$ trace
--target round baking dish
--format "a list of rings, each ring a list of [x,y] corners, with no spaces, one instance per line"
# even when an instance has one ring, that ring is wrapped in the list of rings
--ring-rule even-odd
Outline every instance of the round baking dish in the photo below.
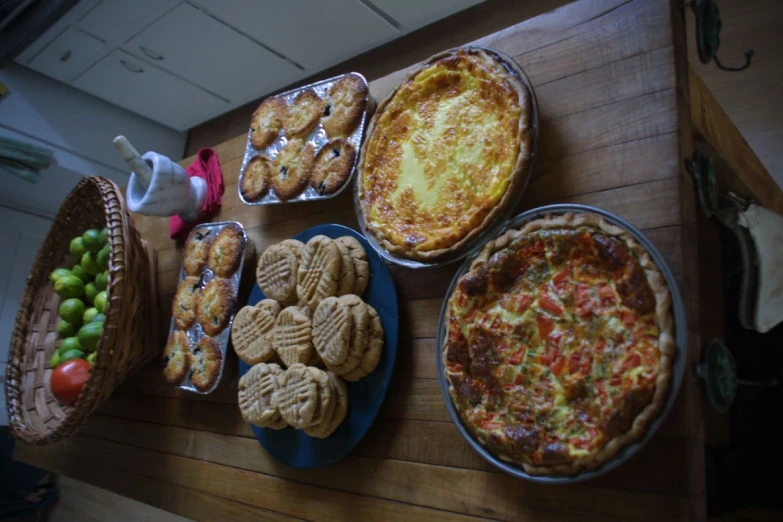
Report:
[[[442,305],[437,329],[436,354],[439,384],[450,416],[462,435],[477,453],[495,467],[513,476],[534,482],[556,484],[568,484],[592,479],[620,466],[640,450],[655,434],[672,408],[686,370],[687,350],[687,327],[684,307],[676,280],[661,254],[649,239],[627,221],[605,210],[584,205],[566,204],[556,204],[529,210],[508,221],[495,235],[499,235],[509,229],[518,229],[528,222],[549,215],[563,214],[568,212],[579,213],[590,212],[602,216],[610,223],[627,231],[646,249],[667,283],[671,297],[675,331],[674,335],[676,347],[675,358],[673,364],[673,379],[664,408],[658,417],[650,423],[644,436],[640,439],[626,446],[613,458],[598,468],[567,476],[538,476],[527,473],[521,467],[502,460],[494,455],[477,441],[463,425],[448,392],[449,385],[444,372],[442,356],[442,348],[446,333],[448,306],[448,299],[452,294],[460,277],[469,271],[471,264],[477,254],[476,250],[458,269],[450,285]]]

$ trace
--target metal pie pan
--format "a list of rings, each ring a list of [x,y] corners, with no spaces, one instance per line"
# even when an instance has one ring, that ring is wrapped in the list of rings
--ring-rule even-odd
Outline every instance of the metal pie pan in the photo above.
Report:
[[[640,439],[624,447],[618,454],[598,468],[584,471],[575,475],[551,476],[539,476],[529,474],[521,467],[496,457],[487,449],[464,427],[448,392],[448,382],[445,375],[442,358],[442,348],[446,333],[448,302],[460,277],[469,271],[471,263],[477,256],[477,252],[465,260],[454,276],[442,305],[438,325],[436,347],[436,356],[440,388],[450,416],[462,435],[477,453],[488,462],[497,468],[515,477],[533,482],[553,484],[567,484],[585,481],[598,477],[620,466],[638,452],[655,434],[672,408],[686,370],[687,352],[687,328],[685,310],[676,280],[660,252],[646,236],[627,221],[605,210],[584,205],[566,204],[556,204],[529,210],[509,220],[497,236],[509,229],[518,229],[528,222],[545,216],[569,213],[594,213],[604,217],[606,221],[627,231],[646,249],[664,277],[670,293],[674,320],[676,352],[673,364],[674,376],[663,411],[648,425],[645,435]]]
[[[470,242],[460,251],[452,255],[434,262],[428,262],[407,258],[390,252],[384,248],[367,228],[359,197],[359,178],[361,173],[357,172],[353,191],[355,210],[361,233],[365,236],[372,247],[386,261],[413,269],[437,267],[453,263],[478,252],[485,242],[496,234],[513,212],[521,200],[532,174],[538,152],[539,130],[539,115],[536,95],[532,84],[520,65],[504,53],[489,47],[468,45],[463,47],[459,47],[449,50],[454,51],[461,49],[482,49],[494,57],[506,70],[526,87],[530,95],[530,103],[531,107],[529,129],[531,138],[530,155],[528,163],[520,174],[522,181],[503,210],[486,229]],[[430,58],[418,65],[424,66],[430,63]],[[370,140],[369,132],[364,140]],[[357,158],[357,165],[361,159]],[[373,118],[377,116],[377,111]]]

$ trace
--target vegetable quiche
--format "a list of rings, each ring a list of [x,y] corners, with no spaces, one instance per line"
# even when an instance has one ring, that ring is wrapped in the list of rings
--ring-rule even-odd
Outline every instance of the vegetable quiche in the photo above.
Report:
[[[626,232],[593,213],[566,214],[534,220],[489,242],[457,284],[448,304],[446,332],[442,355],[451,398],[467,430],[492,453],[534,475],[570,475],[600,466],[625,446],[643,436],[649,423],[661,412],[669,392],[675,352],[674,331],[670,295],[664,279],[645,249]]]
[[[369,126],[359,161],[358,198],[367,229],[386,250],[401,257],[428,262],[439,260],[461,251],[510,204],[524,183],[523,172],[531,156],[531,97],[525,85],[489,50],[468,47],[452,50],[432,57],[414,72],[381,103]]]

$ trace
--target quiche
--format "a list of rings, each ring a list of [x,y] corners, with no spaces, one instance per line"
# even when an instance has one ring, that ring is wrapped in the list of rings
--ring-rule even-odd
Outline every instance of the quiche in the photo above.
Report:
[[[675,348],[670,294],[665,280],[645,249],[626,231],[591,213],[571,213],[534,220],[489,242],[457,284],[448,301],[446,331],[442,355],[450,396],[464,426],[492,453],[534,475],[571,475],[600,466],[628,444],[640,438],[665,405],[672,379]]]
[[[410,259],[431,262],[441,260],[461,251],[508,207],[524,183],[523,174],[531,156],[531,95],[509,65],[487,49],[467,47],[453,50],[432,57],[416,70],[380,104],[368,128],[367,137],[360,154],[357,199],[368,232],[390,253]]]

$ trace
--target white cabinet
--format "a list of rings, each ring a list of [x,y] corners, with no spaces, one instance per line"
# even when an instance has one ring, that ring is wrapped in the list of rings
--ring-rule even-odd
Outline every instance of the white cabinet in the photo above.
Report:
[[[231,102],[246,102],[288,84],[304,75],[303,71],[250,39],[187,3],[179,5],[129,41],[123,48],[146,61],[189,81]]]
[[[120,44],[126,41],[143,28],[153,22],[176,4],[178,0],[103,0],[78,21],[78,26],[85,31],[98,37],[107,42]]]
[[[228,109],[228,104],[223,100],[171,74],[139,60],[117,49],[107,56],[72,83],[75,87],[148,118],[178,130],[186,130],[199,123]]]
[[[325,68],[399,36],[399,32],[389,23],[358,0],[197,0],[198,4],[220,19],[256,40],[301,65],[311,73]]]
[[[53,41],[34,58],[29,64],[31,68],[43,74],[62,81],[67,81],[86,69],[105,47],[105,43],[75,28],[69,28]]]
[[[373,4],[401,25],[406,32],[410,31],[479,3],[484,0],[372,0]]]

